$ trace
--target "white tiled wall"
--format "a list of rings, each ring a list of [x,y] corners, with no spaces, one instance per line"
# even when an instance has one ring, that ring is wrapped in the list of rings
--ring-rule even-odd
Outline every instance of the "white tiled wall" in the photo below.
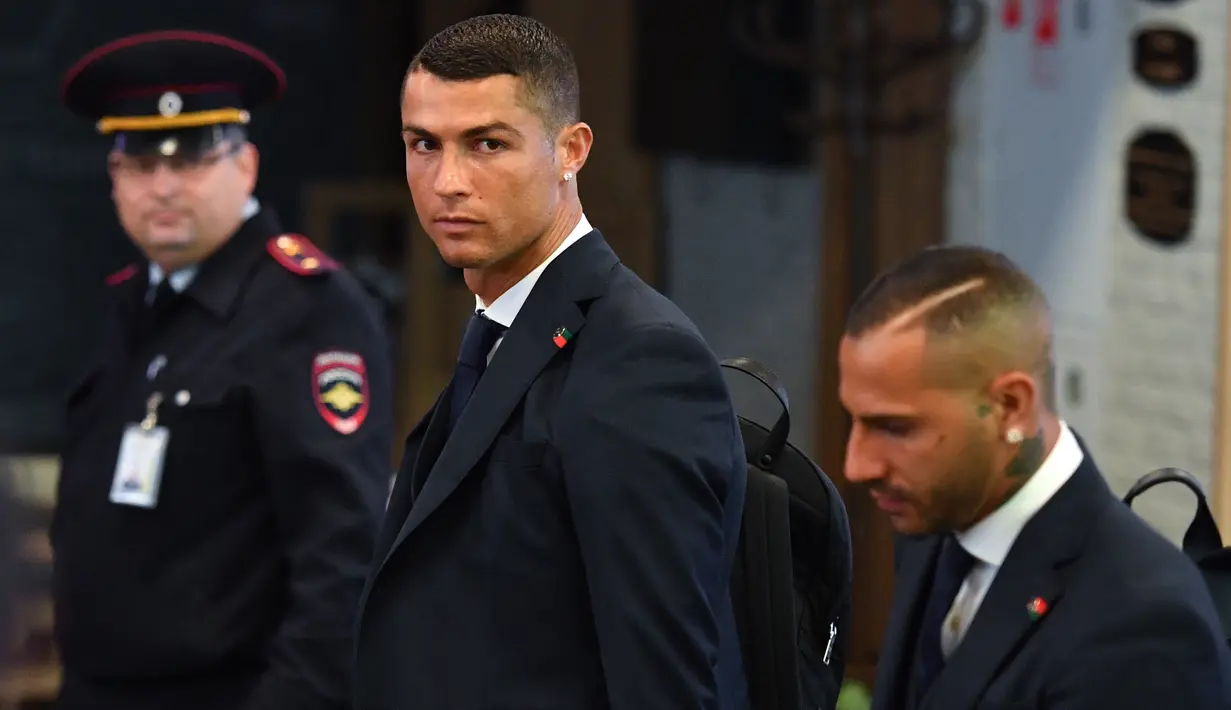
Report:
[[[1124,81],[1120,95],[1121,119],[1115,130],[1123,142],[1143,127],[1153,125],[1169,126],[1183,137],[1197,157],[1199,186],[1192,240],[1180,249],[1162,250],[1137,237],[1124,219],[1117,219],[1111,231],[1112,250],[1110,296],[1111,305],[1103,351],[1108,383],[1102,403],[1108,415],[1103,437],[1108,462],[1122,470],[1174,465],[1196,474],[1208,488],[1211,482],[1219,278],[1219,246],[1222,232],[1228,11],[1226,0],[1191,0],[1171,6],[1132,2],[1131,23],[1137,27],[1161,21],[1180,27],[1198,37],[1200,74],[1194,87],[1173,95],[1162,94],[1131,80]],[[1174,534],[1186,525],[1193,505],[1185,496],[1158,496],[1141,511]]]
[[[1111,485],[1121,493],[1139,476],[1159,466],[1177,466],[1193,472],[1209,489],[1211,472],[1219,270],[1218,249],[1222,226],[1228,9],[1226,0],[1190,0],[1175,4],[1154,4],[1136,0],[1090,3],[1091,24],[1085,33],[1074,26],[1072,13],[1063,15],[1059,50],[1053,59],[1058,80],[1044,89],[1022,79],[1023,69],[1036,60],[1030,41],[1030,15],[1037,3],[1025,0],[1026,18],[1022,31],[1008,32],[993,15],[984,42],[958,88],[949,202],[951,240],[985,244],[1011,254],[1044,286],[1057,312],[1057,344],[1063,413],[1086,437]],[[1124,217],[1124,147],[1140,129],[1160,125],[1181,134],[1197,156],[1199,165],[1198,207],[1191,241],[1178,249],[1160,249],[1140,238]],[[1162,22],[1182,28],[1198,37],[1200,74],[1194,85],[1177,93],[1161,93],[1138,83],[1131,73],[1130,39],[1136,28]],[[1192,515],[1192,498],[1184,491],[1158,491],[1140,504],[1140,513],[1176,540]]]

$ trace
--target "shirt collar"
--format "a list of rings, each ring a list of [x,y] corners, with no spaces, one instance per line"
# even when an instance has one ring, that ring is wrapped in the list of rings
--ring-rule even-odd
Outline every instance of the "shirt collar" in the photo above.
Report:
[[[1062,419],[1060,434],[1056,444],[1033,476],[1016,494],[991,514],[967,530],[955,535],[964,549],[981,562],[998,567],[1002,565],[1018,535],[1027,523],[1055,494],[1072,476],[1084,460],[1084,453],[1067,424]]]
[[[198,270],[198,265],[190,265],[175,271],[167,278],[160,266],[152,262],[148,265],[149,282],[151,290],[156,287],[166,278],[174,291],[181,294],[192,282],[195,278]],[[246,222],[259,212],[260,204],[256,197],[249,197],[243,208],[242,221]]]
[[[158,286],[166,278],[174,291],[181,294],[191,283],[194,279],[198,269],[197,265],[190,265],[172,272],[169,277],[165,275],[161,267],[154,263],[149,263],[149,281],[151,288]]]
[[[510,327],[532,290],[535,284],[550,263],[568,248],[594,230],[583,213],[580,221],[561,244],[537,267],[488,305],[487,305],[476,295],[476,310],[482,310],[485,316],[505,327]]]

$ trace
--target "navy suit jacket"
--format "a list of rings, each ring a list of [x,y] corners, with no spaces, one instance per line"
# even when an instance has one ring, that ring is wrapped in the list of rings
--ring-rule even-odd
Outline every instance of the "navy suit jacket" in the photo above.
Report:
[[[920,705],[920,710],[1225,710],[1231,707],[1231,662],[1208,591],[1193,563],[1113,496],[1086,450],[1082,466],[1019,534],[964,637]],[[938,537],[907,539],[900,545],[894,604],[874,689],[873,710],[906,710],[908,681],[919,621],[928,592],[930,571],[939,548]],[[1037,597],[1046,601],[1046,612],[1035,618],[1026,608]]]
[[[745,494],[746,466],[737,420],[717,359],[680,310],[625,268],[596,230],[561,253],[544,271],[501,343],[447,441],[448,389],[409,436],[364,596],[357,635],[357,707],[363,710],[727,710],[742,707],[746,694],[729,588]],[[552,339],[562,326],[573,335],[561,348]]]

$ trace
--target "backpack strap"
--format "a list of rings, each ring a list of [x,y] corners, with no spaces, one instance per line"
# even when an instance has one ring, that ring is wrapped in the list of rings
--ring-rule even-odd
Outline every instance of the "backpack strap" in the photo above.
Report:
[[[785,388],[776,374],[763,364],[748,358],[738,357],[724,360],[719,363],[722,367],[739,371],[756,379],[768,388],[777,398],[782,408],[782,413],[771,429],[767,438],[759,450],[747,452],[747,463],[770,472],[786,445],[790,430],[790,420],[789,399]]]
[[[737,557],[742,573],[733,576],[732,598],[735,602],[737,629],[741,644],[752,706],[758,710],[794,710],[798,707],[799,679],[798,652],[795,636],[795,603],[789,517],[789,492],[784,480],[751,466],[747,483],[746,501]]]
[[[1191,558],[1196,560],[1223,548],[1223,543],[1215,520],[1209,508],[1206,496],[1199,482],[1190,472],[1177,468],[1160,468],[1140,478],[1124,496],[1124,503],[1130,507],[1134,499],[1151,488],[1165,482],[1177,482],[1183,484],[1195,494],[1197,499],[1197,508],[1192,521],[1183,538],[1182,546],[1185,553]]]

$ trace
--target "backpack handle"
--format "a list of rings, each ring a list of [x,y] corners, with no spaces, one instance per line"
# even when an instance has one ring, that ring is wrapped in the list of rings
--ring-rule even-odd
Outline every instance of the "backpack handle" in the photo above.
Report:
[[[1178,482],[1190,489],[1197,496],[1197,509],[1183,539],[1182,546],[1190,558],[1197,559],[1221,549],[1223,545],[1218,527],[1209,508],[1206,496],[1199,482],[1190,472],[1177,468],[1160,468],[1142,477],[1134,483],[1124,497],[1124,503],[1130,507],[1134,499],[1149,489],[1164,482]]]
[[[756,379],[773,392],[782,407],[782,413],[771,429],[769,434],[761,448],[755,452],[747,452],[748,463],[769,471],[785,447],[790,431],[790,420],[789,399],[785,388],[776,374],[763,364],[749,358],[737,357],[723,360],[719,363],[722,367],[739,371]]]

